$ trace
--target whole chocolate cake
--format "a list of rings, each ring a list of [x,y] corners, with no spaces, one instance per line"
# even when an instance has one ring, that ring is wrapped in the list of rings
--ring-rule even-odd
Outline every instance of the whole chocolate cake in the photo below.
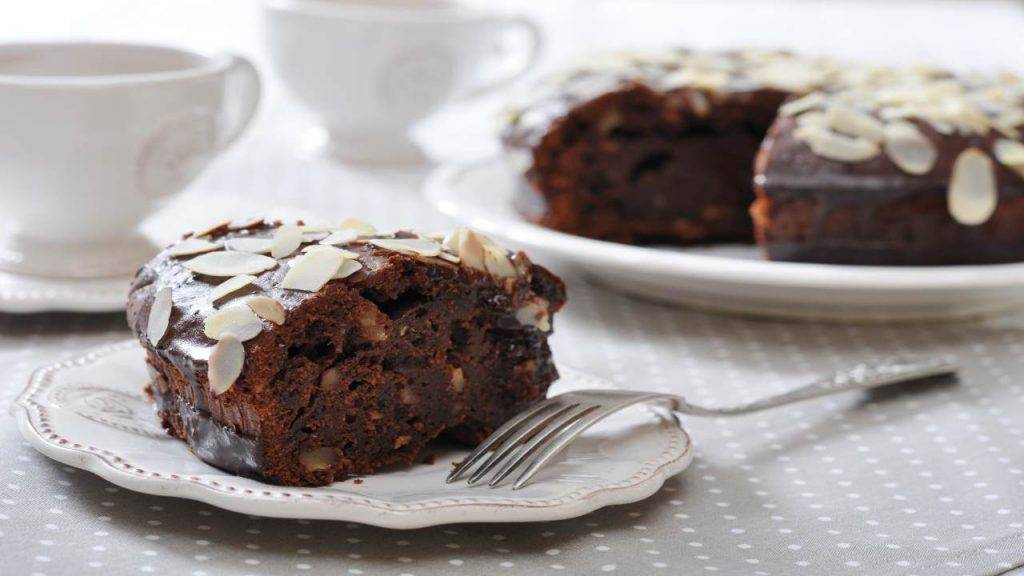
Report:
[[[748,209],[752,199],[752,160],[781,103],[791,94],[801,94],[827,84],[835,74],[833,61],[801,58],[782,52],[755,51],[710,53],[677,50],[660,53],[620,53],[590,60],[572,72],[547,80],[526,105],[516,110],[502,137],[506,148],[531,185],[520,200],[523,211],[543,225],[572,234],[633,243],[667,242],[672,243],[748,240],[752,234]]]
[[[759,241],[771,259],[834,263],[931,265],[1011,262],[1024,260],[1024,148],[1018,126],[1024,124],[1024,82],[1018,77],[964,78],[907,71],[879,82],[858,83],[841,90],[813,93],[784,105],[757,159],[755,187],[757,199],[751,210]]]
[[[370,226],[353,220],[327,228],[256,221],[222,225],[187,237],[159,254],[138,272],[129,295],[128,322],[146,350],[153,380],[149,388],[168,433],[184,440],[202,460],[227,471],[285,485],[324,485],[354,474],[370,473],[390,464],[415,462],[429,441],[442,436],[473,445],[528,404],[542,397],[557,375],[546,340],[552,330],[551,317],[566,302],[563,282],[522,254],[511,254],[484,236],[462,228],[441,239],[405,232],[379,236]]]
[[[691,244],[719,241],[759,241],[769,259],[852,264],[952,264],[1024,261],[1024,228],[1016,224],[1024,214],[1024,145],[1020,129],[1024,122],[1024,80],[1017,76],[963,77],[928,68],[900,69],[870,67],[763,51],[704,53],[680,50],[653,54],[622,54],[603,64],[592,63],[544,83],[546,87],[514,112],[502,138],[510,157],[529,182],[517,200],[523,215],[551,228],[588,237],[635,243]]]

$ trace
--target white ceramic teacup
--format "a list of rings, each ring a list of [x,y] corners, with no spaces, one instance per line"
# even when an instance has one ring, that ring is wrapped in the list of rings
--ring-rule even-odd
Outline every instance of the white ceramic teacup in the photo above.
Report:
[[[451,100],[491,92],[505,86],[525,73],[536,61],[543,43],[539,26],[525,17],[472,8],[446,0],[264,0],[264,26],[270,54],[278,74],[297,99],[314,115],[330,137],[330,152],[342,159],[360,161],[407,162],[423,158],[409,138],[410,127]],[[516,35],[524,42],[514,42]]]
[[[129,273],[149,256],[154,248],[135,231],[138,224],[157,207],[160,200],[185,188],[215,156],[238,137],[251,120],[260,99],[260,80],[249,60],[232,54],[206,54],[153,45],[85,42],[59,43],[0,44],[0,219],[5,221],[0,231],[0,268],[10,271],[59,277],[98,277]]]

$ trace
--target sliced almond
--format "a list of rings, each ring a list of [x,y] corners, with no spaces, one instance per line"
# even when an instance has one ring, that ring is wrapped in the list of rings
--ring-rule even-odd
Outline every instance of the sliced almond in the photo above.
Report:
[[[446,250],[454,254],[458,255],[459,246],[463,232],[467,229],[463,228],[456,228],[444,236],[444,237],[441,241],[442,247]]]
[[[1019,170],[1024,169],[1024,143],[1016,140],[1004,139],[998,139],[993,146],[993,152],[1000,163],[1008,167]]]
[[[484,258],[486,270],[492,275],[501,277],[510,278],[516,276],[516,270],[509,259],[505,250],[495,245],[488,244],[484,246]]]
[[[801,114],[796,117],[797,125],[801,127],[810,126],[815,126],[824,128],[828,128],[828,117],[824,112],[818,111],[810,111]]]
[[[345,259],[343,255],[336,251],[320,249],[307,252],[293,260],[291,267],[283,279],[281,285],[284,289],[318,292],[338,271]]]
[[[329,232],[324,231],[322,232],[302,232],[302,243],[311,243],[321,241],[329,236]]]
[[[169,254],[176,257],[200,254],[222,249],[223,245],[218,242],[213,242],[202,238],[190,237],[179,242],[168,249]]]
[[[210,339],[219,340],[229,334],[234,335],[241,343],[257,336],[263,329],[262,321],[253,312],[249,307],[237,305],[229,307],[216,311],[205,319],[204,328],[204,334]]]
[[[241,374],[245,360],[245,352],[244,347],[240,340],[232,334],[227,334],[214,345],[208,358],[208,381],[211,391],[218,396],[230,389]]]
[[[211,294],[211,301],[215,302],[234,292],[247,286],[256,280],[256,276],[243,274],[230,278],[212,289]]]
[[[271,250],[273,239],[269,238],[249,237],[236,237],[225,240],[225,244],[228,249],[231,250],[256,254],[269,254]]]
[[[361,263],[355,260],[345,259],[339,267],[337,271],[333,276],[332,279],[342,279],[352,275],[362,269],[363,267]]]
[[[338,464],[340,460],[336,450],[328,447],[319,447],[303,451],[299,456],[299,461],[308,471],[312,472],[329,469]]]
[[[356,230],[350,229],[346,229],[332,232],[328,235],[320,240],[319,243],[323,245],[331,245],[331,246],[348,244],[354,241],[358,238],[359,234]]]
[[[304,247],[302,251],[306,252],[323,251],[341,254],[344,258],[351,259],[355,259],[359,257],[359,253],[334,246],[318,244]]]
[[[304,224],[299,227],[303,234],[324,233],[329,233],[338,230],[338,226],[322,225],[308,225]]]
[[[382,248],[405,254],[416,255],[427,257],[436,257],[441,251],[441,245],[431,240],[422,238],[404,238],[400,239],[371,239],[369,243]]]
[[[241,230],[257,226],[263,223],[265,219],[258,217],[249,217],[240,219],[232,220],[228,225],[228,230]]]
[[[464,265],[486,272],[484,243],[480,235],[469,229],[462,229],[457,237],[458,243],[457,253]]]
[[[882,122],[872,116],[843,105],[830,105],[826,111],[829,125],[832,129],[848,136],[864,138],[873,142],[880,142],[885,139],[884,126]]]
[[[948,190],[947,199],[949,213],[958,222],[965,225],[980,225],[989,219],[996,209],[998,202],[998,193],[993,161],[983,152],[976,148],[968,148],[959,155],[954,163]]]
[[[792,116],[823,107],[826,101],[826,96],[821,92],[812,92],[794,100],[785,103],[779,109],[779,113],[783,116]]]
[[[853,138],[814,126],[805,126],[794,131],[794,136],[806,142],[815,154],[830,159],[842,162],[854,163],[868,160],[878,155],[880,150],[878,144],[870,140],[861,137]]]
[[[525,304],[518,309],[515,315],[517,320],[524,325],[532,326],[543,332],[551,332],[551,327],[547,301],[539,298]]]
[[[886,125],[884,149],[890,160],[906,173],[917,175],[928,173],[934,166],[938,156],[938,152],[936,146],[912,124],[908,122],[897,121]]]
[[[282,303],[272,298],[265,296],[251,296],[244,300],[245,304],[257,315],[263,319],[278,325],[282,325],[286,320],[286,311]]]
[[[303,233],[297,226],[283,225],[274,234],[271,246],[271,256],[276,259],[284,258],[290,255],[302,245],[303,241]]]
[[[455,264],[459,264],[461,262],[461,258],[459,256],[443,251],[437,256],[441,259]]]
[[[219,277],[228,277],[246,274],[257,274],[277,267],[277,261],[267,256],[242,252],[224,251],[203,254],[183,263],[184,267],[198,274]]]
[[[352,218],[347,218],[342,221],[338,227],[343,230],[349,229],[354,230],[361,236],[373,236],[377,234],[376,228],[370,224],[360,220]]]
[[[231,225],[231,221],[228,220],[217,223],[205,229],[198,231],[193,234],[193,237],[199,237],[208,236],[221,229],[225,228],[229,228]]]
[[[173,307],[172,294],[172,289],[169,287],[162,287],[155,293],[153,301],[151,305],[147,322],[147,337],[151,345],[156,347],[165,334],[168,327]]]

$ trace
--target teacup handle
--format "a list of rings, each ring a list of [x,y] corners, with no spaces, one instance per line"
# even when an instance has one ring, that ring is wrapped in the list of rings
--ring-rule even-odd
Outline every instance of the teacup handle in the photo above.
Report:
[[[231,61],[227,70],[225,83],[227,91],[225,109],[225,127],[219,139],[219,149],[227,148],[236,141],[249,125],[257,110],[261,100],[262,86],[259,73],[250,60],[240,55],[230,54]]]
[[[495,77],[484,81],[480,84],[472,87],[460,96],[460,98],[469,99],[478,97],[502,88],[516,81],[528,72],[535,64],[543,52],[545,45],[543,33],[539,25],[528,17],[517,15],[496,15],[495,20],[496,24],[505,31],[510,30],[519,30],[525,33],[528,43],[526,52],[518,63],[505,67],[506,69]],[[507,47],[502,45],[502,51],[506,53],[507,60]]]

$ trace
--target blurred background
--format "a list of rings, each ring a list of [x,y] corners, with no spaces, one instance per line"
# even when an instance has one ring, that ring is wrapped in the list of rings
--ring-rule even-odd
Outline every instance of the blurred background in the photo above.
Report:
[[[464,3],[530,14],[545,27],[548,47],[535,74],[587,52],[603,48],[681,45],[703,48],[746,46],[781,47],[885,63],[924,62],[959,69],[1024,69],[1024,2],[1007,0],[819,1],[806,0],[740,1],[606,0],[468,0]],[[30,2],[6,2],[0,10],[0,40],[70,38],[139,40],[202,48],[229,48],[254,58],[267,81],[263,112],[248,137],[253,139],[273,125],[276,132],[288,124],[300,131],[304,125],[301,112],[282,100],[262,44],[259,0],[87,0],[34,0]],[[416,135],[436,159],[493,152],[491,116],[507,95],[502,94],[450,108],[421,125]],[[213,165],[205,178],[215,178],[230,160]],[[244,154],[245,142],[227,155]]]
[[[328,162],[305,152],[313,122],[284,91],[268,59],[262,31],[261,5],[259,0],[36,0],[4,3],[0,9],[0,40],[74,39],[129,40],[171,44],[188,48],[233,50],[254,59],[264,79],[264,103],[246,135],[213,164],[175,204],[174,213],[198,212],[193,219],[184,217],[152,227],[178,230],[211,219],[210,212],[278,214],[284,217],[309,217],[299,206],[312,209],[322,206],[376,219],[383,227],[442,228],[449,223],[420,202],[418,189],[428,169],[367,169]],[[959,69],[1024,69],[1024,2],[1001,0],[942,1],[719,1],[697,2],[662,0],[466,0],[467,4],[528,14],[544,27],[547,47],[532,77],[590,51],[619,47],[682,45],[700,48],[751,46],[778,47],[892,64],[922,62]],[[413,137],[436,163],[495,154],[499,112],[509,99],[508,90],[480,98],[457,102],[417,125]],[[519,83],[519,91],[528,89],[529,80]],[[245,195],[245,205],[238,207],[238,195]]]

